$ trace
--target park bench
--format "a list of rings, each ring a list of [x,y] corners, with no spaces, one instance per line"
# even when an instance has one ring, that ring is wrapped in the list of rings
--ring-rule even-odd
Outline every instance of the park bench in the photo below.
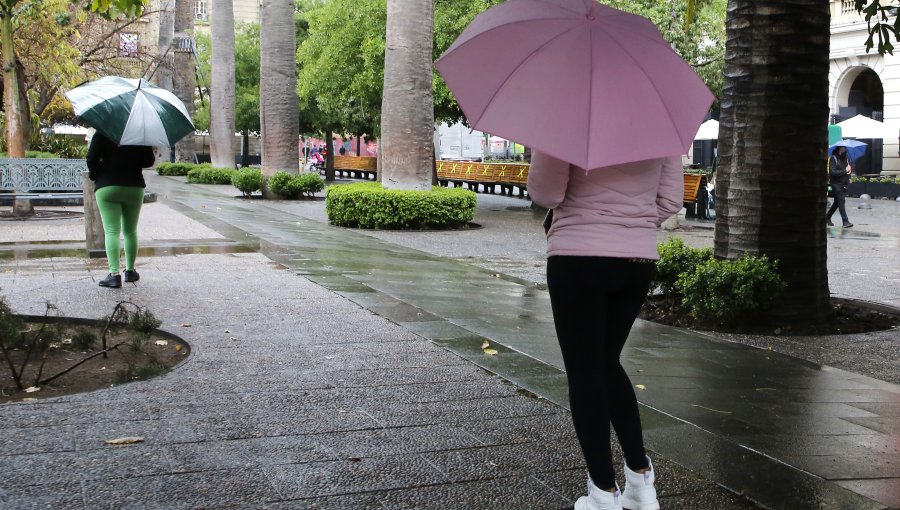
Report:
[[[456,186],[464,186],[477,192],[483,188],[485,192],[494,193],[498,185],[502,194],[512,195],[514,187],[518,189],[518,196],[523,196],[526,190],[529,165],[516,163],[485,163],[438,160],[437,165],[437,175],[440,185],[447,186],[451,181]]]
[[[686,216],[704,219],[709,219],[709,211],[708,194],[706,189],[707,181],[706,175],[700,174],[684,173],[684,189],[683,202],[686,209]]]
[[[351,176],[355,178],[371,179],[375,180],[377,177],[377,157],[343,156],[338,155],[334,157],[334,166],[335,172],[342,176]],[[320,167],[321,172],[325,169]]]
[[[83,173],[87,171],[86,161],[80,159],[1,158],[0,163],[0,200],[5,205],[24,200],[37,204],[80,205],[83,198]]]

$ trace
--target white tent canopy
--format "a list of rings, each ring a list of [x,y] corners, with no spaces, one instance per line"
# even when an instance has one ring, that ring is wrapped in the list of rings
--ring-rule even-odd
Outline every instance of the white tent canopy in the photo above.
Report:
[[[701,124],[696,135],[695,134],[694,140],[718,140],[719,132],[719,121],[712,119],[710,119]]]
[[[870,139],[896,139],[898,136],[898,130],[889,128],[883,123],[859,114],[849,119],[836,124],[841,127],[843,137],[847,138]]]

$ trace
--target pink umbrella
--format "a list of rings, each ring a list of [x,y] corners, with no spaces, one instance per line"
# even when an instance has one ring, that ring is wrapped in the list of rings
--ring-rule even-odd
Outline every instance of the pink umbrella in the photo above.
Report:
[[[655,25],[648,19],[598,4],[593,0],[509,0],[478,15],[435,64],[452,91],[472,128],[505,137],[585,169],[686,153],[714,97],[692,68],[672,50]]]

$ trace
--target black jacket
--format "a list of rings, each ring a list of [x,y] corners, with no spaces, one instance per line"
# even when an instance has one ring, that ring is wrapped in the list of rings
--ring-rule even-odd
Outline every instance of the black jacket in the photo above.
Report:
[[[98,132],[92,137],[86,160],[89,171],[89,178],[95,182],[95,190],[110,185],[141,187],[146,187],[142,172],[144,168],[151,167],[155,161],[153,148],[149,146],[119,146]]]
[[[850,175],[846,172],[849,162],[845,162],[838,158],[836,154],[830,157],[829,172],[829,176],[831,184],[838,184],[846,186],[850,181]]]

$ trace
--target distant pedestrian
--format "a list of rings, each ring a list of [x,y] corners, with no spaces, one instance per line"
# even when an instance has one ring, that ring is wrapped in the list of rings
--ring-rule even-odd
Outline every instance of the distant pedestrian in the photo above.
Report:
[[[119,146],[98,132],[93,135],[86,159],[90,179],[95,183],[95,195],[104,228],[109,275],[99,283],[100,287],[121,288],[123,276],[125,282],[137,282],[140,277],[134,267],[138,250],[137,228],[144,195],[145,183],[142,170],[153,165],[155,159],[153,146]],[[124,238],[125,264],[124,275],[120,275],[120,233]]]
[[[588,171],[539,152],[533,152],[527,187],[532,200],[553,212],[546,224],[548,242],[547,279],[555,325],[568,380],[572,420],[589,470],[588,493],[576,502],[575,510],[641,509],[658,510],[653,466],[644,449],[641,424],[634,388],[620,361],[622,349],[648,292],[658,253],[656,242],[658,225],[682,209],[683,175],[680,156],[633,162]],[[624,452],[625,489],[619,498],[610,444],[610,423],[614,429]]]
[[[847,187],[851,181],[850,177],[852,170],[846,147],[842,146],[838,146],[832,155],[829,160],[829,177],[830,183],[834,196],[833,202],[827,213],[827,226],[833,226],[831,218],[836,210],[839,210],[843,222],[842,228],[850,228],[854,226],[849,220],[846,210],[845,203],[845,199]]]

